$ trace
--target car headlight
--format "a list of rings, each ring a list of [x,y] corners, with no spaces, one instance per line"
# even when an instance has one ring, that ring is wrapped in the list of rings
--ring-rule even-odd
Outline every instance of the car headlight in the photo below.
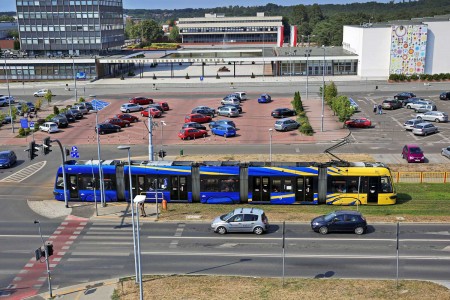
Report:
[[[314,226],[318,226],[320,224],[317,222],[313,222],[312,225]]]

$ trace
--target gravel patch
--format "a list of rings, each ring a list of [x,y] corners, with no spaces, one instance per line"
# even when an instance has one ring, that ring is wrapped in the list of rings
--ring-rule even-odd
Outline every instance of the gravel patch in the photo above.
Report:
[[[62,217],[66,216],[72,213],[72,208],[66,208],[63,201],[48,200],[36,201],[32,201],[28,200],[27,202],[29,207],[36,213],[40,215],[50,219]]]

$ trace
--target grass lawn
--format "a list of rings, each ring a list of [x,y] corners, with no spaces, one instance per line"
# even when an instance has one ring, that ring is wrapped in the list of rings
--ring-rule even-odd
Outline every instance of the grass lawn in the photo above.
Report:
[[[398,200],[396,205],[384,206],[371,205],[359,206],[358,209],[365,215],[369,222],[385,221],[390,222],[404,221],[411,222],[450,222],[450,184],[424,184],[403,183],[395,185],[398,195]],[[301,222],[308,222],[315,216],[327,213],[334,210],[347,209],[354,210],[355,206],[311,205],[251,205],[264,209],[269,218],[270,222],[290,221]],[[168,203],[168,211],[162,211],[160,218],[161,221],[168,221],[191,220],[208,221],[219,215],[229,211],[239,206],[233,205],[187,204],[174,204]]]

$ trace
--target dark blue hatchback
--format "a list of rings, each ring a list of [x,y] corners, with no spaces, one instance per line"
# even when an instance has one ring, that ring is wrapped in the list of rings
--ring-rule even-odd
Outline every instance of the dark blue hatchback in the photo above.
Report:
[[[367,228],[367,224],[365,219],[360,212],[354,211],[335,211],[325,215],[314,218],[311,222],[311,227],[314,231],[322,234],[326,234],[330,232],[353,232],[359,235],[364,234]]]
[[[15,164],[17,160],[17,159],[16,155],[14,151],[9,150],[7,151],[1,151],[0,154],[0,168],[9,168]]]

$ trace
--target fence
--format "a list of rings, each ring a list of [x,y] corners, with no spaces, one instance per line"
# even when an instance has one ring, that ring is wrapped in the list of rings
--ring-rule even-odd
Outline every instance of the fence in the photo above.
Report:
[[[394,182],[399,183],[449,183],[448,177],[450,176],[450,172],[392,172],[393,178],[394,178]]]

